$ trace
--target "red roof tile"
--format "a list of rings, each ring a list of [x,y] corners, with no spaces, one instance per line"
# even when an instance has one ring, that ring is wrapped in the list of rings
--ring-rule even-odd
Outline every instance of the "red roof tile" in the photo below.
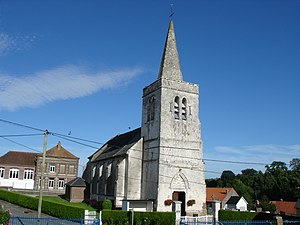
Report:
[[[37,154],[38,153],[24,152],[9,151],[4,155],[0,157],[0,164],[2,165],[6,165],[25,166],[30,166],[34,167],[35,165],[35,161]]]
[[[271,201],[276,207],[277,214],[278,213],[284,213],[288,215],[296,215],[297,211],[296,213],[296,202],[284,201]]]
[[[216,200],[223,201],[223,200],[227,195],[230,191],[235,190],[232,188],[206,188],[206,202],[213,202],[211,201]]]

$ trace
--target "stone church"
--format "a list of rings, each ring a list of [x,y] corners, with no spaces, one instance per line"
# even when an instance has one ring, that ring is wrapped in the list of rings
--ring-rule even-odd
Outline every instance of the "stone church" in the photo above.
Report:
[[[183,81],[176,43],[173,21],[170,21],[158,77],[155,81],[143,89],[142,120],[140,128],[116,136],[109,140],[89,158],[83,177],[86,181],[87,185],[86,193],[88,198],[98,200],[111,199],[116,208],[126,207],[148,211],[174,211],[174,203],[181,204],[181,215],[201,215],[206,213],[205,201],[206,197],[206,188],[204,174],[204,166],[202,149],[201,126],[199,119],[199,85]]]

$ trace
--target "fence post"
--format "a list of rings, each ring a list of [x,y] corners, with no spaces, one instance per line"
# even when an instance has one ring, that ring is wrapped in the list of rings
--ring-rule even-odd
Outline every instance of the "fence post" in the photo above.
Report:
[[[275,216],[276,224],[279,225],[283,225],[283,220],[281,216]]]
[[[219,218],[218,219],[219,215],[218,217],[219,213],[218,215],[221,206],[221,202],[217,200],[213,200],[212,204],[213,212],[213,223],[216,224],[214,223],[218,222]]]
[[[178,225],[180,224],[181,214],[181,203],[183,202],[179,201],[173,201],[172,204],[173,204],[172,207],[172,211],[175,212],[176,216],[176,220],[175,224]]]
[[[99,225],[102,225],[102,211],[100,211],[99,214]]]

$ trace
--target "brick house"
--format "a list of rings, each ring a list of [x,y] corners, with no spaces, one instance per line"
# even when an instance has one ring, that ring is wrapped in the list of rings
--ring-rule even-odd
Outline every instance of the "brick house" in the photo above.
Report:
[[[0,157],[0,187],[24,190],[30,190],[35,191],[39,190],[39,186],[41,174],[42,154],[27,152],[22,152],[10,151]],[[50,193],[60,194],[65,192],[65,184],[77,177],[78,171],[78,164],[79,158],[74,155],[61,146],[59,141],[58,144],[47,151],[46,150],[45,168],[44,179],[45,177],[44,190]]]
[[[36,153],[10,151],[0,157],[0,187],[12,188],[17,189],[34,189],[34,183],[35,165]]]
[[[58,144],[50,149],[46,151],[45,167],[44,176],[44,190],[49,191],[47,192],[64,193],[65,191],[65,184],[72,180],[76,178],[78,173],[78,164],[79,158],[74,155],[64,148],[62,147],[59,141]],[[38,190],[40,181],[41,174],[42,154],[38,154],[36,158],[36,163],[37,167],[35,179],[35,189]]]

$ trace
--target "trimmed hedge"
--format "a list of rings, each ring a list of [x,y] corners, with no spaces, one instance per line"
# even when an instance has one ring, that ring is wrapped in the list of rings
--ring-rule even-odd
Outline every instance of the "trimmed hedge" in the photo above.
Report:
[[[79,207],[71,206],[65,204],[49,201],[43,200],[42,205],[42,212],[55,217],[62,218],[81,218],[83,214],[84,216],[84,211],[85,209]],[[34,210],[38,210],[38,198],[25,195],[18,193],[12,192],[2,189],[0,189],[0,199],[4,200],[11,203],[27,208]]]
[[[129,213],[128,211],[116,210],[102,210],[102,224],[105,225],[118,225],[129,224]]]
[[[134,212],[134,225],[174,225],[175,223],[175,213],[173,212]],[[131,223],[131,220],[132,212],[117,210],[103,210],[102,213],[102,219],[103,225],[120,225],[127,224]]]
[[[255,212],[244,212],[238,211],[224,210],[220,210],[219,213],[219,220],[221,221],[225,221],[232,220],[230,221],[241,220],[267,220],[271,221],[274,220],[274,216],[276,216],[276,214],[260,212],[259,213]],[[285,220],[300,220],[300,217],[291,216],[283,215],[279,215]]]

